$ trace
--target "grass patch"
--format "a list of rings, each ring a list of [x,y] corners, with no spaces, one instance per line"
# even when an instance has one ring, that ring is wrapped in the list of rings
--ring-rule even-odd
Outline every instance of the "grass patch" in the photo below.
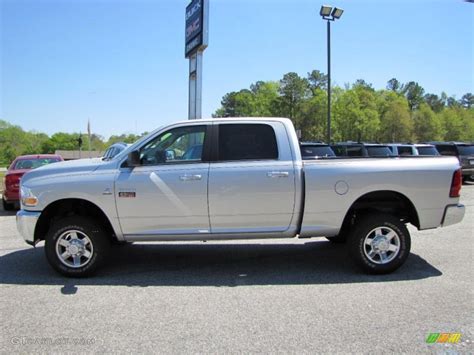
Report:
[[[3,192],[4,188],[4,181],[3,179],[5,175],[5,172],[0,172],[0,192]]]

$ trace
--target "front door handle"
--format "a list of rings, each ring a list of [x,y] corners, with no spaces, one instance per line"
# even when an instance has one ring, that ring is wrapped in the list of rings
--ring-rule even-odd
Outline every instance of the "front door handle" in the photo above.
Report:
[[[280,178],[287,177],[289,176],[289,172],[285,171],[272,171],[267,173],[267,177],[272,178]]]
[[[179,176],[179,179],[182,181],[191,181],[202,180],[202,175],[198,174],[196,174],[190,175],[187,174]]]

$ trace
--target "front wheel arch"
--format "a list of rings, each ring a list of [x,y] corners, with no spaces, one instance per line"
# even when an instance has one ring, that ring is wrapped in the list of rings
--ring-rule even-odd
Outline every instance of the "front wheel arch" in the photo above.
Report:
[[[117,239],[116,234],[109,219],[102,209],[95,204],[85,199],[71,198],[67,199],[57,200],[49,204],[41,213],[36,226],[34,236],[35,243],[39,241],[44,240],[49,230],[54,223],[59,220],[66,217],[78,216],[90,218],[99,223],[107,236],[114,243]]]

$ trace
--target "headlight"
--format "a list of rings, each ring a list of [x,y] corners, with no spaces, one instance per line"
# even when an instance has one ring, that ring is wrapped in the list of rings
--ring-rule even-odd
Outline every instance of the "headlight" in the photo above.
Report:
[[[22,204],[28,207],[33,207],[37,205],[38,204],[38,200],[36,196],[34,196],[34,195],[30,189],[22,185],[21,184],[20,190],[21,200]]]

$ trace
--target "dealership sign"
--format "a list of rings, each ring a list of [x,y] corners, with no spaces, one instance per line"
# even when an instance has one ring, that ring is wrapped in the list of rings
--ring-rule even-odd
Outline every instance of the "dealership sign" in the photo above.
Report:
[[[208,0],[193,0],[186,8],[185,25],[186,23],[185,34],[185,57],[187,58],[195,53],[199,50],[204,50],[208,44]]]

